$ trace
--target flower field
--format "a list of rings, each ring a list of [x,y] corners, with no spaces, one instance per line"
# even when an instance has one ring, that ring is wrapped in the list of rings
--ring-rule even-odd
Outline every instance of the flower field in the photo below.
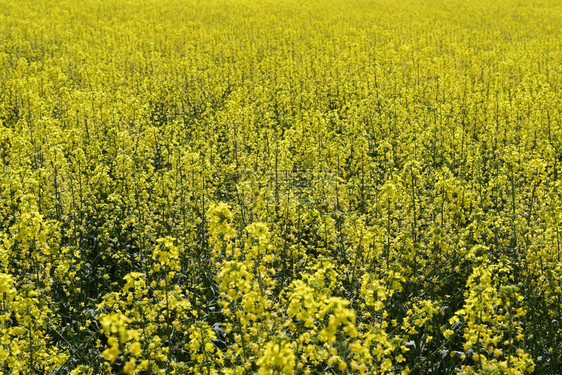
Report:
[[[0,0],[0,374],[90,375],[111,374],[561,374],[562,368],[562,3],[557,0],[195,0]]]

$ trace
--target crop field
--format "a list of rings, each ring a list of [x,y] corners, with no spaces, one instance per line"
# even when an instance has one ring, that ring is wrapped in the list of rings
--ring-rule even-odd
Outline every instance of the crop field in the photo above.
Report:
[[[197,374],[553,374],[562,374],[562,1],[551,0],[0,0],[0,375]]]

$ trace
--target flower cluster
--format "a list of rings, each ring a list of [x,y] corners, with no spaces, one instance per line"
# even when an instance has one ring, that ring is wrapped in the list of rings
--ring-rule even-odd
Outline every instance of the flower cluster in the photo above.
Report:
[[[562,78],[559,0],[386,1],[382,0],[173,0],[113,1],[0,0],[0,374],[139,374],[471,374],[557,374],[562,360]]]

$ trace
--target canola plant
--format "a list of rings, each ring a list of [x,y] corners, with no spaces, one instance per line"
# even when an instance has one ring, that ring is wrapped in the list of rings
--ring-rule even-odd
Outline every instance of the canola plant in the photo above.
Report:
[[[528,374],[559,374],[562,369],[562,104],[562,4],[556,0],[113,0],[0,0],[0,374]]]

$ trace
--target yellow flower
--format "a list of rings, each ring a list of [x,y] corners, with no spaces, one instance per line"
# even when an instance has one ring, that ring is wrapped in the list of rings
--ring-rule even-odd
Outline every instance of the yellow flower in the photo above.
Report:
[[[16,291],[13,286],[14,284],[14,280],[12,276],[8,274],[2,273],[0,273],[0,300],[2,300],[6,299],[7,301],[11,301],[14,297],[16,293]]]
[[[129,353],[133,356],[138,357],[141,353],[141,344],[142,343],[134,341],[129,347]]]
[[[102,353],[102,356],[108,360],[112,363],[115,362],[115,361],[121,352],[119,348],[119,343],[117,338],[112,336],[108,340],[109,348],[105,349]]]
[[[289,341],[283,338],[279,338],[273,341],[269,341],[265,346],[262,356],[257,361],[259,368],[259,374],[263,374],[272,375],[276,373],[295,374],[294,369],[296,361],[296,358]]]
[[[386,358],[383,362],[381,366],[381,368],[383,371],[387,371],[387,372],[391,370],[392,368],[392,361],[388,358]]]
[[[454,333],[455,332],[449,329],[448,329],[443,332],[443,337],[444,335],[445,339],[449,339]]]

